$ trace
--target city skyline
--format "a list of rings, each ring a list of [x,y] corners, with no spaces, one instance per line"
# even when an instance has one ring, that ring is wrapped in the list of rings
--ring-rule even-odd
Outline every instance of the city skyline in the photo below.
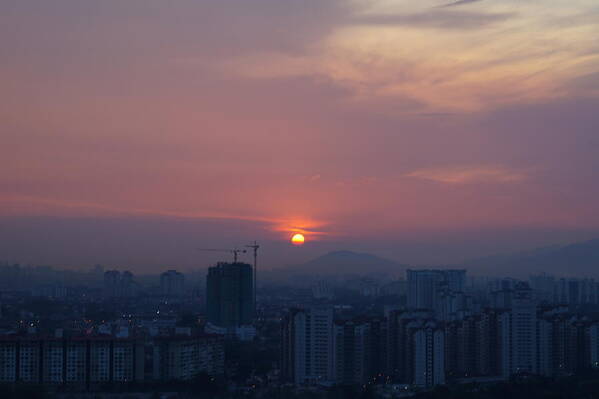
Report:
[[[110,398],[313,399],[599,398],[599,14],[598,0],[45,0],[0,0],[0,399]]]
[[[2,260],[83,268],[98,263],[154,272],[166,265],[188,268],[201,263],[205,268],[220,258],[197,253],[194,248],[243,246],[255,240],[265,245],[263,267],[274,268],[303,262],[329,251],[344,249],[371,253],[412,264],[448,264],[482,256],[599,238],[599,184],[594,173],[598,168],[599,49],[594,39],[599,33],[599,11],[592,0],[531,2],[507,1],[384,0],[283,2],[276,0],[166,2],[155,0],[85,2],[60,0],[50,3],[30,1],[7,2],[0,17],[0,45],[3,62],[0,71],[2,134],[0,181],[0,249]],[[289,242],[294,233],[303,233],[307,243],[299,248]]]

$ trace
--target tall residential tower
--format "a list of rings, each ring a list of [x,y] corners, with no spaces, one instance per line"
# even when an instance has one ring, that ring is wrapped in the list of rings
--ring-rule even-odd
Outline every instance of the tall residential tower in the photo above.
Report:
[[[207,279],[207,310],[208,322],[215,326],[225,328],[234,328],[251,324],[254,316],[253,271],[252,266],[248,264],[239,263],[219,263],[215,266],[209,268]]]

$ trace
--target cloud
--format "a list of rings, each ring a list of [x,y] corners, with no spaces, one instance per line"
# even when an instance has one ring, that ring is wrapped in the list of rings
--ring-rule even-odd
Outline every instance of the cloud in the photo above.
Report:
[[[527,178],[526,174],[522,172],[499,166],[454,166],[443,168],[428,168],[416,170],[405,175],[407,177],[422,179],[441,183],[452,184],[492,183],[511,183],[523,181]]]
[[[319,237],[321,238],[339,235],[338,233],[324,230],[328,223],[318,222],[311,220],[289,219],[291,220],[285,220],[277,224],[271,226],[270,230],[274,232],[280,233],[285,236],[295,233],[300,233],[310,237]]]
[[[359,17],[354,22],[358,24],[374,25],[409,26],[421,28],[429,28],[455,30],[476,29],[501,22],[509,19],[517,14],[511,12],[497,13],[490,13],[451,11],[433,10],[433,11],[411,14],[390,14],[370,15]]]
[[[444,4],[437,7],[438,8],[445,8],[459,6],[477,2],[481,1],[483,0],[458,0],[453,2]]]
[[[173,220],[203,220],[248,222],[260,225],[267,231],[285,235],[292,233],[300,233],[314,237],[334,236],[334,232],[323,230],[330,223],[307,218],[286,218],[268,217],[228,212],[186,212],[141,208],[125,208],[97,203],[43,198],[21,195],[8,195],[0,193],[0,219],[8,217],[22,216],[32,216],[37,217],[49,214],[57,216],[84,218],[88,217],[95,218],[99,217],[118,218],[163,218]],[[320,175],[314,175],[311,179],[317,177],[316,180],[320,179]]]
[[[2,207],[1,217],[15,215],[43,215],[48,213],[60,215],[72,215],[81,217],[116,216],[139,216],[162,217],[189,219],[226,219],[275,224],[285,221],[281,219],[221,212],[184,212],[170,211],[142,208],[127,208],[90,202],[35,197],[22,195],[0,194],[0,203]]]
[[[556,99],[585,95],[596,96],[596,91],[588,87],[567,87],[572,78],[593,72],[597,69],[596,45],[590,38],[596,36],[597,27],[593,25],[575,26],[570,24],[555,31],[556,16],[543,14],[536,3],[518,7],[508,2],[494,5],[492,12],[464,10],[460,8],[423,8],[414,5],[389,9],[359,10],[338,25],[323,40],[306,47],[305,51],[292,53],[261,52],[225,59],[214,66],[216,70],[244,78],[281,81],[303,77],[323,86],[340,88],[338,99],[346,104],[375,109],[377,113],[427,114],[477,112],[517,104],[545,103]],[[521,40],[532,31],[535,39],[529,42]],[[568,9],[560,10],[561,14],[568,15]]]

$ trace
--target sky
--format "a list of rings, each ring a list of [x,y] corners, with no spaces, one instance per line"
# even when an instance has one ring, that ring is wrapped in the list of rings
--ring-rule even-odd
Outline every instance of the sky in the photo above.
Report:
[[[98,263],[141,271],[202,267],[229,255],[203,252],[197,248],[230,248],[259,240],[264,267],[297,264],[334,249],[368,252],[413,264],[446,264],[480,256],[599,237],[599,7],[597,0],[218,0],[0,0],[0,261],[85,267]],[[307,236],[303,248],[288,244],[295,231]]]

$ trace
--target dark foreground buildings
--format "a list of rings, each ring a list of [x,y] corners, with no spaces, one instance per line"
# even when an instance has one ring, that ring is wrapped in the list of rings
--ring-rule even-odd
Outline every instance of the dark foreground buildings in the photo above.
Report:
[[[252,265],[242,263],[218,263],[217,265],[209,268],[207,279],[207,318],[208,322],[215,326],[223,328],[234,328],[251,324],[254,316],[253,275]]]
[[[505,380],[515,375],[567,376],[599,367],[599,321],[589,316],[576,315],[561,305],[539,305],[535,299],[534,292],[526,282],[517,282],[509,292],[508,307],[490,306],[478,309],[458,310],[447,320],[441,318],[430,301],[428,309],[402,309],[387,311],[385,317],[342,319],[335,317],[332,308],[318,307],[290,310],[283,320],[281,335],[282,342],[281,373],[283,380],[297,384],[364,384],[370,382],[394,382],[426,388],[450,382]],[[437,295],[428,283],[422,285],[428,298]],[[416,288],[415,297],[421,294]],[[444,284],[441,289],[447,291]]]
[[[202,373],[214,376],[224,374],[224,349],[222,339],[216,336],[183,334],[153,337],[135,337],[108,335],[78,335],[70,337],[51,337],[33,334],[15,335],[0,336],[0,383],[36,383],[52,385],[67,385],[77,388],[91,388],[105,384],[156,382],[157,381],[189,380]]]

